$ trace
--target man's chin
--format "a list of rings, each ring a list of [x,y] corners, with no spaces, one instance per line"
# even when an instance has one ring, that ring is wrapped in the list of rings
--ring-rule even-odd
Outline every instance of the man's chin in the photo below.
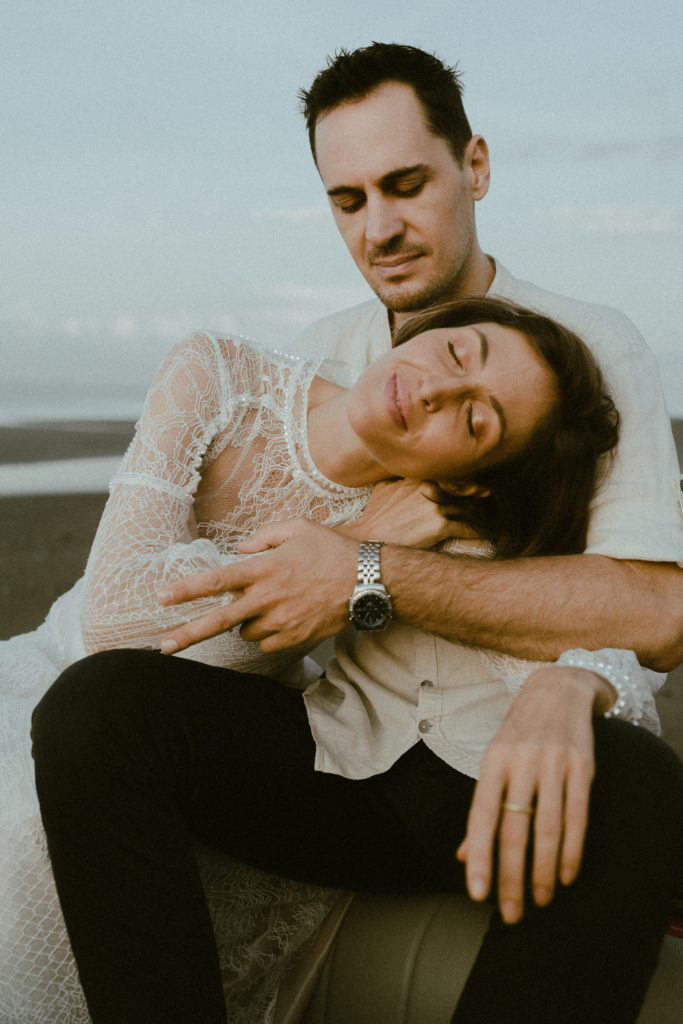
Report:
[[[431,306],[445,300],[442,287],[426,286],[421,288],[408,289],[374,288],[375,294],[390,312],[398,314],[416,314]]]

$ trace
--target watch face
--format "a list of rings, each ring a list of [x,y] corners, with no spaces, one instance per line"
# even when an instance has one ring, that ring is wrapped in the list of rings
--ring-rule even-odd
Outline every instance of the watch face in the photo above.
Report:
[[[366,593],[358,597],[353,604],[352,619],[357,628],[368,630],[384,628],[390,616],[390,605],[386,596],[376,593]]]

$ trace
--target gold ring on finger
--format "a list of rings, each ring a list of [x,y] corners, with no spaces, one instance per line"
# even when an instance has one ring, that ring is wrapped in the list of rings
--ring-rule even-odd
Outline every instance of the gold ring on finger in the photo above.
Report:
[[[533,805],[503,801],[501,806],[503,810],[531,815],[534,813],[534,809]]]

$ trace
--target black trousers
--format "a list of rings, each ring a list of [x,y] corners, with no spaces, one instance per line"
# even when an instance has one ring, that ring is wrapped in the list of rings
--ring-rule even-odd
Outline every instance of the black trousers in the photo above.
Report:
[[[263,677],[236,673],[149,652],[113,651],[87,658],[68,669],[45,696],[34,713],[33,738],[37,785],[57,886],[86,997],[96,1024],[226,1024],[214,938],[192,852],[195,839],[243,860],[292,878],[350,889],[463,891],[463,870],[453,854],[463,836],[474,782],[450,768],[419,742],[386,773],[360,782],[313,771],[314,746],[301,695]],[[589,833],[580,877],[542,910],[530,903],[521,924],[505,926],[496,911],[453,1018],[454,1024],[634,1022],[655,966],[677,881],[683,872],[683,768],[671,750],[649,733],[613,719],[595,723],[597,770],[591,798]]]

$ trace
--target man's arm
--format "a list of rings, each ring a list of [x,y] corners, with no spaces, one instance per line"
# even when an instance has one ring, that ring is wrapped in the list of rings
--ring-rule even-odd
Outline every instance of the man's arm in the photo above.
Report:
[[[496,649],[517,657],[551,661],[570,648],[600,649],[610,647],[634,650],[642,665],[666,672],[683,660],[683,570],[671,564],[621,561],[597,555],[585,555],[523,559],[502,562],[475,560],[387,545],[382,550],[382,575],[393,602],[396,616],[413,625],[455,641]],[[236,601],[172,632],[161,649],[169,653],[243,623],[242,635],[270,652],[335,635],[348,624],[347,602],[356,579],[357,542],[325,528],[300,519],[262,527],[241,549],[246,552],[263,551],[258,557],[170,584],[161,599],[168,604],[230,590],[245,591]]]
[[[521,658],[548,661],[556,659],[563,651],[574,647],[594,650],[610,647],[634,650],[641,664],[659,671],[669,671],[683,660],[683,570],[671,564],[611,559],[600,555],[579,555],[520,559],[496,562],[467,559],[445,559],[433,553],[394,547],[383,549],[382,574],[398,617],[418,627],[475,646],[490,647]]]

